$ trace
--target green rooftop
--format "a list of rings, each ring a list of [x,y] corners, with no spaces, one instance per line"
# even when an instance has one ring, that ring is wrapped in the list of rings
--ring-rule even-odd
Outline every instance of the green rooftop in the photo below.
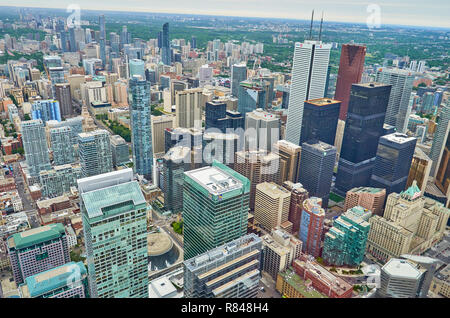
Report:
[[[308,288],[306,285],[306,281],[301,278],[293,269],[289,267],[284,271],[279,273],[284,279],[285,281],[306,298],[329,298],[316,290],[312,288]]]
[[[22,249],[48,241],[59,238],[65,235],[65,231],[64,227],[60,222],[55,224],[51,224],[28,230],[23,232],[17,233],[9,237],[7,241],[9,248]]]
[[[139,185],[137,181],[133,181],[83,193],[82,194],[82,198],[89,218],[93,218],[108,215],[111,211],[117,212],[121,209],[130,209],[131,205],[137,206],[146,204],[146,202]]]

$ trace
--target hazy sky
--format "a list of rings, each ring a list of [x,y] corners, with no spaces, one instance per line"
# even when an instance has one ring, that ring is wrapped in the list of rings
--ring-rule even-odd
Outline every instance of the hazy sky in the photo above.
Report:
[[[309,19],[312,9],[316,8],[317,16],[323,9],[325,20],[329,21],[356,22],[365,23],[372,13],[367,11],[369,4],[379,5],[380,11],[380,24],[396,24],[446,27],[450,28],[450,0],[376,0],[372,1],[358,0],[12,0],[0,0],[0,5],[30,6],[37,7],[66,8],[70,4],[78,4],[82,9],[103,10],[153,12],[222,15],[233,16],[266,17],[303,19]]]

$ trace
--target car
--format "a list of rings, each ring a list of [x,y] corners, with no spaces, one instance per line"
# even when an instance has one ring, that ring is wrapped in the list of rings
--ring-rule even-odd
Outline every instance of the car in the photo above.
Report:
[[[263,286],[262,288],[261,286],[260,291],[265,292],[265,288]]]

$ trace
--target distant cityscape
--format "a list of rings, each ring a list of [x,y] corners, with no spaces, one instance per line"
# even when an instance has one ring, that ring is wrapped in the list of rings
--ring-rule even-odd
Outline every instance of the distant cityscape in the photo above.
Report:
[[[0,298],[218,298],[251,299],[286,298],[450,298],[450,79],[450,29],[327,22],[325,12],[311,12],[311,21],[83,10],[78,16],[62,9],[0,7]]]

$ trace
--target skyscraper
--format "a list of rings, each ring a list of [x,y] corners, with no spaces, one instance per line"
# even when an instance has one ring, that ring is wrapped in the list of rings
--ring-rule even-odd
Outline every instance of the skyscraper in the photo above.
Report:
[[[301,128],[303,117],[304,101],[312,99],[323,98],[325,95],[325,90],[327,79],[330,52],[331,48],[331,44],[324,44],[320,41],[305,40],[304,43],[295,43],[294,55],[292,73],[292,83],[290,89],[288,112],[286,128],[286,140],[300,146]]]
[[[145,64],[143,60],[137,59],[130,59],[128,65],[129,63],[129,77],[132,78],[133,78],[133,76],[137,75],[142,77],[142,79],[145,79]]]
[[[335,141],[340,106],[342,102],[326,98],[319,98],[321,99],[309,100],[304,102],[303,118],[301,130],[301,135],[300,142],[302,143],[313,139],[317,139],[327,144],[333,145]]]
[[[13,276],[17,286],[24,282],[26,278],[39,273],[65,264],[70,261],[69,251],[66,233],[64,227],[61,223],[54,223],[14,234],[7,239],[7,247]]]
[[[270,231],[275,228],[288,221],[291,194],[288,190],[272,182],[264,182],[256,185],[255,204],[254,216],[256,221],[268,231]]]
[[[300,170],[299,181],[308,191],[310,195],[321,198],[323,207],[326,208],[328,205],[328,201],[331,185],[334,167],[336,159],[336,148],[333,146],[317,140],[312,140],[302,144],[302,152],[300,164]]]
[[[303,201],[309,197],[308,190],[304,189],[302,184],[298,183],[292,183],[291,181],[287,181],[283,183],[283,187],[284,187],[291,192],[291,197],[288,220],[292,223],[292,228],[291,233],[296,234],[298,233],[300,224],[301,215],[303,207]]]
[[[75,161],[74,153],[74,149],[72,143],[72,135],[71,128],[67,126],[55,128],[50,129],[50,140],[51,148],[53,152],[53,161],[54,165],[62,165],[71,163]]]
[[[80,195],[81,211],[86,249],[86,253],[89,282],[89,293],[92,298],[148,298],[147,228],[146,215],[147,211],[146,202],[138,182],[133,180],[132,168],[118,171],[78,180],[78,187]]]
[[[184,172],[189,170],[190,164],[190,156],[191,152],[190,148],[179,146],[170,149],[163,157],[163,178],[164,186],[163,190],[164,196],[164,209],[173,213],[179,213],[183,211],[183,194]]]
[[[94,131],[81,133],[79,134],[78,143],[79,155],[82,172],[82,177],[88,177],[109,172],[112,171],[112,156],[108,131],[101,129],[99,129]]]
[[[379,139],[383,132],[383,125],[391,86],[389,85],[374,83],[367,83],[365,84],[353,84],[352,88],[341,150],[335,187],[338,193],[344,195],[349,190],[356,187],[369,185],[376,154]]]
[[[384,204],[386,196],[386,189],[366,187],[358,187],[349,190],[346,194],[344,206],[344,212],[356,206],[360,206],[366,209],[371,211],[373,215],[382,215],[383,209]]]
[[[246,114],[245,121],[245,128],[246,132],[245,137],[245,149],[252,150],[266,150],[270,152],[272,149],[272,145],[280,139],[280,119],[275,115],[258,108],[255,110]]]
[[[59,104],[60,109],[61,117],[64,117],[72,115],[73,113],[72,99],[70,89],[70,84],[68,83],[57,83],[59,84],[55,84],[55,97]]]
[[[264,82],[262,80],[251,79],[243,81],[239,84],[238,95],[238,111],[243,115],[254,110],[258,108],[265,109],[267,108],[266,100],[267,102],[266,96],[267,92],[264,86]]]
[[[106,66],[106,34],[105,21],[105,17],[103,14],[99,16],[99,21],[100,33],[99,37],[100,51],[100,58],[104,67]]]
[[[413,184],[414,180],[416,181],[418,186],[421,190],[422,194],[423,194],[427,186],[431,168],[432,162],[430,158],[425,154],[423,150],[418,147],[414,148],[414,152],[411,164],[406,185],[406,188],[408,188]]]
[[[364,259],[370,226],[371,225],[367,222],[372,213],[372,212],[359,206],[356,206],[341,215],[333,221],[333,226],[325,235],[322,257],[327,264],[341,266],[345,265],[350,266],[359,266]]]
[[[180,91],[175,92],[176,116],[176,126],[184,128],[194,128],[201,129],[202,123],[202,116],[201,101],[203,89],[198,88],[197,88]]]
[[[262,258],[261,254],[262,250],[262,240],[254,234],[248,234],[209,250],[195,257],[186,260],[183,265],[184,269],[184,296],[187,298],[256,298],[259,288],[259,283],[261,276],[260,270]]]
[[[439,163],[435,178],[435,184],[442,192],[448,199],[450,196],[450,167],[449,163],[450,155],[450,139],[447,135],[447,139],[439,161]]]
[[[387,84],[392,86],[390,93],[388,106],[386,112],[385,123],[396,127],[398,132],[406,132],[406,128],[410,110],[409,102],[413,84],[414,76],[412,72],[407,70],[395,69],[381,68],[377,71],[376,82]]]
[[[169,23],[165,23],[163,26],[162,34],[161,38],[162,42],[162,51],[161,55],[163,64],[167,65],[171,65],[171,53],[169,35]]]
[[[138,76],[134,76],[130,81],[130,107],[131,135],[134,169],[137,174],[142,175],[150,181],[152,178],[153,153],[152,144],[151,117],[150,94],[150,84],[142,78]]]
[[[224,102],[214,100],[210,102],[206,102],[205,109],[205,130],[213,128],[220,130],[221,132],[226,133],[228,128],[234,130],[239,128],[244,129],[244,118],[239,112],[229,111],[226,109],[228,105]]]
[[[41,119],[44,124],[50,120],[54,120],[61,121],[61,116],[60,105],[57,100],[37,100],[32,105],[32,119]]]
[[[434,136],[432,145],[430,153],[430,158],[432,161],[432,165],[430,173],[430,176],[435,176],[438,168],[438,165],[444,151],[445,145],[449,135],[450,127],[449,123],[450,121],[450,101],[448,101],[446,105],[443,106],[440,113],[439,120]]]
[[[37,176],[41,170],[47,170],[51,168],[48,151],[48,148],[45,135],[45,129],[41,119],[36,120],[24,121],[21,124],[21,130],[24,149],[25,156],[27,165],[29,169],[31,175]]]
[[[336,84],[335,99],[341,101],[339,119],[345,121],[347,117],[347,112],[352,84],[357,84],[361,82],[362,75],[364,67],[364,63],[366,51],[366,47],[352,44],[344,44],[342,46],[337,80]]]
[[[279,140],[273,144],[273,152],[280,157],[280,184],[286,181],[290,181],[294,183],[297,183],[299,176],[300,163],[301,153],[301,147],[285,140]]]
[[[184,239],[184,258],[187,260],[223,244],[227,243],[239,238],[245,234],[247,229],[248,208],[250,185],[250,180],[224,165],[214,161],[213,165],[189,171],[184,173],[183,199]]]
[[[379,140],[375,163],[371,180],[371,187],[386,188],[386,194],[388,195],[392,192],[399,193],[405,189],[417,139],[417,138],[398,133],[393,133],[393,134],[382,136]]]
[[[245,81],[247,78],[247,67],[245,63],[241,64],[236,64],[232,65],[231,70],[231,92],[234,97],[238,97],[239,87],[241,82]]]
[[[320,256],[321,252],[321,238],[323,230],[323,223],[325,216],[325,210],[321,207],[322,201],[320,198],[315,197],[311,197],[303,201],[299,232],[299,238],[303,243],[303,252],[311,255],[316,258]]]
[[[112,157],[113,166],[118,166],[125,163],[129,162],[130,158],[129,157],[129,147],[125,140],[120,136],[118,135],[111,135],[110,138]]]

